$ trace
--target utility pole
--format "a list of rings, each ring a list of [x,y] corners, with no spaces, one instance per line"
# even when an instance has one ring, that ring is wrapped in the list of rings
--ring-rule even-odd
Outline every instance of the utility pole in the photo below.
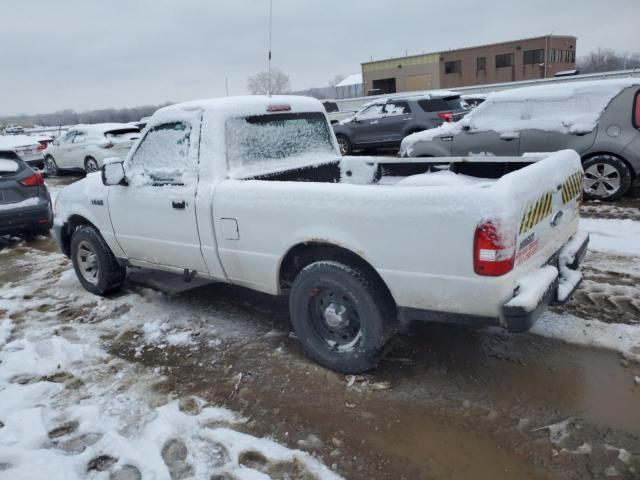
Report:
[[[272,49],[272,10],[273,0],[270,0],[269,17],[269,40],[268,63],[268,95],[271,96],[271,71]]]
[[[225,77],[226,96],[228,97],[229,96],[228,81],[228,77]]]

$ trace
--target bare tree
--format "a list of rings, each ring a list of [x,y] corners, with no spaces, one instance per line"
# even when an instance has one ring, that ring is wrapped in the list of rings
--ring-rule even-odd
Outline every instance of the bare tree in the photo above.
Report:
[[[270,92],[269,89],[269,72],[262,72],[253,76],[248,79],[247,87],[250,92],[255,95],[274,94],[280,94],[289,92],[290,88],[290,77],[278,69],[273,69],[271,72],[271,79]]]
[[[630,54],[626,52],[620,54],[609,48],[598,48],[598,50],[593,51],[586,56],[579,59],[577,63],[577,67],[581,73],[593,73],[620,70],[627,69],[640,68],[640,53]]]

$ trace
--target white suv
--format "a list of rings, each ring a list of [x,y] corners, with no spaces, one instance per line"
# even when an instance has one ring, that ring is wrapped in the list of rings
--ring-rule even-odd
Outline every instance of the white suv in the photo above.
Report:
[[[136,127],[130,125],[117,123],[103,123],[105,124],[81,125],[73,127],[62,136],[50,144],[45,151],[45,173],[49,176],[55,176],[62,170],[82,170],[88,173],[98,171],[107,157],[125,157],[133,144],[140,136],[140,130]]]

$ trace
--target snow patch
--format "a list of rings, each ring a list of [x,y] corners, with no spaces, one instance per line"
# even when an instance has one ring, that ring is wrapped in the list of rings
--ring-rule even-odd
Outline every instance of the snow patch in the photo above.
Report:
[[[590,234],[589,250],[624,255],[629,255],[640,256],[640,222],[629,219],[608,219],[580,218],[580,228],[587,230]]]

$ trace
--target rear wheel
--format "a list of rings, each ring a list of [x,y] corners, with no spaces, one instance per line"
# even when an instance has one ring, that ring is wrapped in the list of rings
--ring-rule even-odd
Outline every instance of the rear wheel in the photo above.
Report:
[[[99,167],[98,163],[95,158],[91,157],[87,157],[85,160],[85,170],[88,174],[89,173],[95,172],[99,170]]]
[[[293,283],[289,301],[291,317],[294,329],[308,355],[321,364],[335,371],[352,374],[363,372],[375,366],[382,357],[386,343],[395,334],[397,327],[395,309],[388,293],[379,286],[377,280],[353,267],[333,261],[320,261],[305,267],[298,275]]]
[[[125,279],[126,273],[126,268],[120,265],[103,238],[95,228],[88,226],[80,226],[73,234],[71,241],[71,258],[77,277],[85,289],[94,294],[103,295],[121,286]]]
[[[616,200],[623,196],[630,188],[632,181],[631,173],[626,163],[622,160],[612,155],[598,155],[583,162],[583,167],[585,172],[584,189],[585,196],[589,199],[608,200]]]
[[[45,157],[44,170],[44,174],[49,177],[54,177],[59,175],[59,169],[55,160],[50,154]]]
[[[353,149],[352,145],[350,141],[346,136],[342,134],[337,134],[336,137],[339,147],[341,155],[349,155],[353,153]]]

